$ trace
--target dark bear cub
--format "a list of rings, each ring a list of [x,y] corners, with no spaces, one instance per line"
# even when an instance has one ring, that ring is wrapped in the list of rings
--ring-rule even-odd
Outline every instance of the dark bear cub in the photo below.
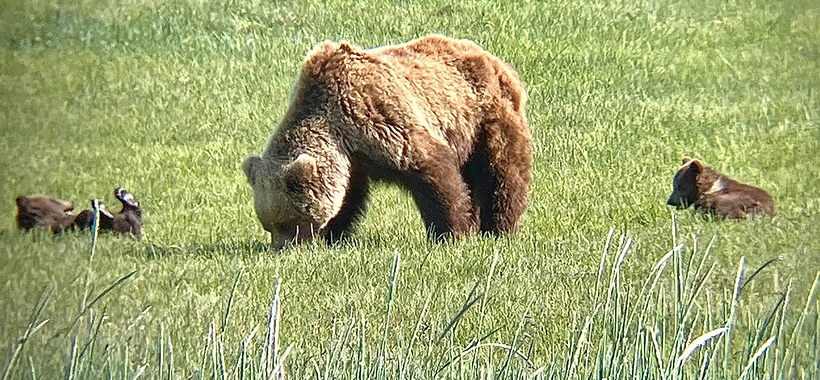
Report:
[[[114,191],[115,196],[122,204],[122,208],[118,213],[112,214],[100,203],[99,210],[100,214],[99,229],[105,231],[112,231],[125,234],[131,234],[137,238],[141,238],[141,210],[138,203],[133,195],[123,188],[118,187]],[[75,223],[81,230],[92,227],[93,223],[93,210],[84,210],[75,218]]]
[[[666,203],[681,210],[693,205],[695,210],[709,214],[738,219],[761,214],[774,215],[774,204],[770,195],[765,191],[759,188],[739,182],[717,172],[696,159],[684,157],[683,164],[674,176],[673,183],[673,191]]]
[[[16,201],[18,212],[16,218],[18,228],[26,230],[30,230],[36,228],[44,228],[49,229],[55,234],[67,230],[73,229],[75,218],[73,212],[74,206],[74,202],[58,199],[44,195],[33,195],[29,196],[17,196]]]

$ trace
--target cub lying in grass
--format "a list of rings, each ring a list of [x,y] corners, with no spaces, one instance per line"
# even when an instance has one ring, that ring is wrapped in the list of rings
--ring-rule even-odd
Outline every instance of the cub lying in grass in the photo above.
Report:
[[[74,202],[58,199],[44,195],[31,195],[29,196],[18,196],[16,200],[18,212],[16,217],[18,228],[28,230],[39,228],[49,229],[55,234],[78,228],[82,230],[93,226],[94,214],[92,210],[84,210],[77,215],[73,214]],[[134,196],[125,189],[121,188],[116,188],[113,193],[122,204],[122,209],[117,213],[111,214],[100,202],[100,214],[99,229],[105,231],[112,231],[125,234],[131,234],[137,238],[141,238],[141,210]]]
[[[693,204],[695,210],[708,214],[724,217],[739,219],[761,214],[774,215],[774,204],[770,195],[760,188],[738,182],[712,169],[696,159],[684,157],[683,164],[674,176],[672,193],[667,201],[668,205],[675,206],[679,209],[684,209]]]

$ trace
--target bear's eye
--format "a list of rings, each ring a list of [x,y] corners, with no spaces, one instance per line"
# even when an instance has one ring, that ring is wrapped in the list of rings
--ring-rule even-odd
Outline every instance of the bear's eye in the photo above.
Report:
[[[298,193],[302,191],[303,187],[302,185],[297,178],[291,177],[290,176],[286,178],[285,183],[286,188],[289,192],[294,193]]]

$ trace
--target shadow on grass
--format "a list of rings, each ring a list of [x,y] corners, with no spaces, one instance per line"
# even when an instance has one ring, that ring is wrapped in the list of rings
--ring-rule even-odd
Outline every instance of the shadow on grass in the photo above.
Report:
[[[204,243],[198,242],[182,245],[148,243],[134,253],[139,254],[143,254],[150,258],[161,258],[173,255],[190,255],[208,257],[214,257],[228,255],[241,255],[239,256],[277,253],[270,250],[270,244],[254,239],[245,239],[243,240],[229,240],[210,242]]]

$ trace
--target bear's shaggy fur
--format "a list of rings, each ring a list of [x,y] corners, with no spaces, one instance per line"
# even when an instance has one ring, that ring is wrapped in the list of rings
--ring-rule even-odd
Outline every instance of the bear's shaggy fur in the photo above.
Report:
[[[111,231],[124,234],[130,234],[139,239],[141,238],[141,209],[134,196],[125,189],[117,187],[114,191],[114,195],[122,204],[122,208],[118,213],[112,214],[99,202],[99,211],[100,219],[98,228],[102,231]],[[93,227],[94,214],[92,210],[84,210],[79,213],[75,219],[75,224],[82,230]]]
[[[29,230],[37,228],[44,228],[49,229],[54,233],[60,233],[66,230],[73,229],[75,218],[73,212],[74,206],[74,202],[58,199],[44,195],[31,195],[29,196],[17,196],[16,201],[18,212],[16,216],[17,225],[19,229]]]
[[[762,189],[749,185],[741,183],[715,171],[698,160],[684,157],[683,164],[674,176],[673,183],[673,191],[666,204],[682,209],[693,205],[696,210],[713,215],[738,219],[761,214],[775,215],[774,204],[770,195]]]
[[[264,228],[272,234],[272,246],[280,247],[288,241],[301,241],[320,236],[332,242],[347,234],[366,207],[370,180],[384,180],[397,183],[411,192],[431,236],[461,236],[478,231],[495,234],[516,230],[527,203],[528,187],[531,181],[531,136],[525,116],[525,92],[517,74],[510,66],[472,42],[435,35],[430,35],[403,44],[364,50],[345,43],[322,42],[308,55],[292,95],[290,106],[261,156],[245,158],[243,169],[253,190],[255,210]]]

